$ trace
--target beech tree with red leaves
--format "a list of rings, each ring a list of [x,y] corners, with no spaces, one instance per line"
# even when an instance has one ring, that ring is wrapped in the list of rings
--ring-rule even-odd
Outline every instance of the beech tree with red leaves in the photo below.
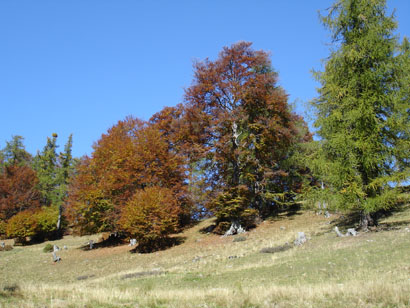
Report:
[[[286,92],[277,83],[277,74],[272,68],[267,52],[253,50],[249,42],[239,42],[223,49],[216,61],[205,60],[194,64],[195,74],[193,84],[186,90],[185,97],[187,112],[197,124],[203,147],[203,159],[208,160],[206,166],[213,178],[221,195],[214,200],[213,209],[219,221],[246,221],[241,217],[245,210],[254,209],[252,214],[266,215],[293,196],[294,183],[289,183],[289,174],[285,162],[289,159],[293,146],[302,140],[311,138],[309,133],[300,129],[303,120],[291,112]],[[231,211],[234,206],[237,210]]]

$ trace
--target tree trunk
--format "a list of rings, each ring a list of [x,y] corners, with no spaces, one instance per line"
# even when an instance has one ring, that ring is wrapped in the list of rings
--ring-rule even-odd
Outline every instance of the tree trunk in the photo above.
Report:
[[[61,226],[62,210],[62,205],[60,205],[59,208],[59,212],[57,224],[57,230],[60,231]]]
[[[233,132],[232,139],[232,153],[234,158],[232,162],[233,166],[232,184],[235,186],[239,185],[240,174],[239,161],[238,155],[235,153],[237,148],[239,147],[239,142],[238,138],[240,134],[239,135],[237,123],[235,121],[232,126],[232,134]]]
[[[362,213],[361,211],[360,222],[359,229],[364,230],[368,230],[368,227],[373,226],[375,226],[375,221],[371,215],[370,213],[367,213],[363,211]]]

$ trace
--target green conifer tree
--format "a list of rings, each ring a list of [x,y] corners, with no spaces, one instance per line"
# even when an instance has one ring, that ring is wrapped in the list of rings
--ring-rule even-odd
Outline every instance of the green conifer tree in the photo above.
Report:
[[[320,140],[318,153],[311,165],[325,185],[323,190],[319,188],[312,193],[327,199],[328,203],[337,209],[358,210],[361,214],[361,227],[366,228],[375,222],[372,213],[395,205],[398,195],[397,186],[409,179],[409,137],[410,133],[409,60],[409,49],[407,40],[400,46],[398,38],[393,33],[397,26],[393,16],[387,16],[385,0],[339,0],[331,7],[328,15],[321,18],[324,24],[331,32],[333,47],[330,56],[326,61],[324,72],[315,72],[317,79],[321,84],[318,97],[312,103],[316,112],[317,119],[315,125]]]
[[[42,151],[37,153],[34,160],[34,168],[37,173],[39,180],[39,189],[42,195],[42,204],[43,204],[48,206],[52,204],[56,206],[60,198],[58,189],[55,189],[58,187],[57,166],[57,134],[53,133],[52,138],[47,137],[47,142],[45,146]]]
[[[59,213],[57,225],[57,229],[59,230],[61,226],[62,215],[63,211],[63,205],[64,201],[67,196],[69,180],[72,175],[74,171],[74,160],[72,156],[72,133],[69,137],[67,142],[64,148],[64,152],[60,153],[59,157],[59,161],[57,173],[57,185],[56,189],[58,193],[59,199],[58,201]]]
[[[47,138],[47,142],[42,151],[37,154],[34,160],[34,169],[36,170],[39,180],[39,189],[42,195],[42,204],[46,206],[53,206],[58,208],[58,212],[57,229],[60,229],[62,221],[63,203],[67,195],[68,185],[69,181],[74,169],[74,160],[72,156],[72,135],[70,135],[64,148],[64,152],[57,154],[57,134],[53,133],[51,138]]]
[[[12,140],[6,142],[5,148],[0,151],[0,165],[25,165],[31,163],[32,157],[25,149],[23,142],[24,138],[21,136],[15,135],[17,136],[12,136]]]

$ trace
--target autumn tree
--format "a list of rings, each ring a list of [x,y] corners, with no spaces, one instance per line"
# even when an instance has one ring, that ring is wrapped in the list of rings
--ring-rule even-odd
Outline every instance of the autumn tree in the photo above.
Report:
[[[126,204],[122,210],[119,224],[123,230],[137,240],[139,251],[143,251],[148,252],[160,248],[165,245],[169,235],[179,230],[179,221],[180,207],[174,191],[160,186],[151,186],[144,189],[137,190],[130,200]]]
[[[174,205],[183,209],[189,201],[185,193],[184,172],[185,168],[182,160],[170,146],[166,134],[155,127],[132,117],[127,117],[124,121],[120,121],[105,134],[101,138],[94,146],[94,150],[90,158],[85,158],[78,166],[75,178],[71,185],[67,207],[67,212],[72,222],[84,233],[101,231],[130,230],[121,223],[122,209],[135,194],[150,187],[160,187],[168,190],[176,201]]]
[[[198,117],[193,111],[181,103],[174,107],[166,107],[151,117],[149,123],[160,131],[165,140],[168,144],[168,148],[174,155],[178,156],[180,161],[184,166],[186,178],[187,186],[183,194],[188,194],[191,202],[185,203],[186,208],[182,209],[180,215],[182,221],[188,224],[191,219],[196,219],[202,217],[208,213],[207,207],[214,194],[212,178],[207,172],[210,169],[205,166],[209,161],[206,157],[206,137],[203,130],[208,126],[201,126]]]
[[[0,219],[7,220],[16,214],[25,210],[30,210],[39,208],[41,195],[37,188],[38,180],[35,171],[28,166],[22,165],[15,165],[6,166],[0,174]]]
[[[135,190],[140,184],[136,178],[141,170],[141,166],[138,166],[135,156],[135,146],[133,142],[133,135],[144,126],[143,121],[129,117],[128,118],[109,129],[93,146],[94,150],[91,156],[83,158],[77,166],[76,170],[76,174],[70,186],[69,195],[66,206],[66,211],[70,220],[81,233],[93,233],[103,231],[110,231],[115,230],[115,223],[119,216],[119,207],[123,205],[133,194]]]
[[[0,169],[0,236],[7,236],[8,221],[18,214],[28,211],[34,211],[40,209],[40,201],[41,195],[37,188],[38,180],[36,173],[31,167],[32,156],[25,150],[23,142],[23,137],[19,136],[13,136],[11,141],[6,142],[5,148],[0,151],[1,162]],[[31,226],[26,227],[31,230]],[[24,226],[19,227],[24,229]]]
[[[8,238],[16,238],[18,242],[23,243],[27,242],[26,238],[30,238],[36,235],[38,226],[36,216],[34,210],[26,210],[18,213],[12,217],[10,219],[7,224],[6,230],[6,234]]]
[[[389,208],[396,203],[398,195],[397,187],[410,176],[409,162],[410,144],[409,90],[410,54],[407,40],[400,46],[398,39],[394,34],[396,23],[393,16],[388,16],[386,12],[386,4],[384,0],[342,0],[336,2],[331,8],[327,16],[322,17],[323,24],[331,31],[333,47],[330,56],[325,63],[325,71],[315,73],[321,85],[318,98],[312,102],[317,115],[315,126],[320,139],[317,157],[310,163],[317,176],[324,181],[324,190],[313,190],[311,194],[327,199],[330,205],[338,209],[359,211],[361,215],[361,227],[365,229],[374,222],[374,213],[381,209]]]
[[[197,125],[197,133],[204,148],[203,155],[208,172],[214,179],[217,184],[216,188],[223,194],[216,199],[216,214],[228,220],[241,220],[241,214],[247,209],[252,209],[265,216],[282,203],[286,203],[292,195],[292,185],[287,184],[288,171],[284,163],[289,156],[289,150],[296,142],[300,141],[298,128],[295,124],[297,118],[290,110],[285,91],[277,85],[277,74],[272,68],[267,52],[252,50],[251,43],[240,42],[229,47],[225,47],[216,61],[205,60],[194,64],[195,75],[192,86],[186,90],[185,98],[187,113]],[[233,207],[239,207],[234,216],[225,214],[230,212]]]

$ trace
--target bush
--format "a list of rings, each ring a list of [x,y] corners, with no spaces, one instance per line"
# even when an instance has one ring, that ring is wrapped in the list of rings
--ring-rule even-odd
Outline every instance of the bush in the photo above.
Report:
[[[232,188],[228,189],[222,193],[212,202],[211,209],[217,218],[218,222],[225,221],[240,221],[241,215],[243,214],[244,210],[248,208],[249,202],[249,194],[248,189],[244,186],[239,186]]]
[[[259,216],[259,211],[248,207],[250,202],[248,189],[244,186],[239,186],[234,188],[231,188],[222,193],[213,201],[212,210],[217,218],[217,226],[214,231],[216,234],[222,234],[229,229],[230,226],[233,221],[237,222],[245,229],[255,227],[257,219]]]
[[[17,242],[26,244],[28,236],[31,240],[42,241],[45,239],[53,239],[59,236],[59,233],[57,229],[57,224],[59,212],[56,207],[44,207],[38,210],[28,210],[20,212],[9,219],[6,226],[6,236],[9,238],[16,238]],[[63,220],[62,228],[65,225]]]
[[[255,227],[259,218],[259,211],[255,209],[245,209],[241,215],[240,220],[241,226],[246,229],[253,228]]]
[[[7,225],[6,229],[6,233],[8,238],[16,238],[19,242],[24,243],[26,242],[26,238],[36,235],[38,227],[37,223],[36,214],[35,212],[30,210],[26,210],[15,215],[9,219]]]
[[[58,221],[59,212],[58,208],[54,206],[44,207],[36,213],[37,227],[36,237],[40,239],[53,239],[58,237],[57,223]],[[63,228],[63,223],[60,227]]]
[[[126,204],[121,213],[121,217],[119,221],[119,229],[124,231],[137,240],[139,250],[146,252],[152,251],[161,248],[169,235],[178,231],[178,217],[180,210],[177,200],[172,190],[160,187],[149,187],[142,190],[138,190],[130,200]]]
[[[48,253],[53,251],[54,250],[54,246],[51,244],[49,243],[43,248],[43,252]]]

